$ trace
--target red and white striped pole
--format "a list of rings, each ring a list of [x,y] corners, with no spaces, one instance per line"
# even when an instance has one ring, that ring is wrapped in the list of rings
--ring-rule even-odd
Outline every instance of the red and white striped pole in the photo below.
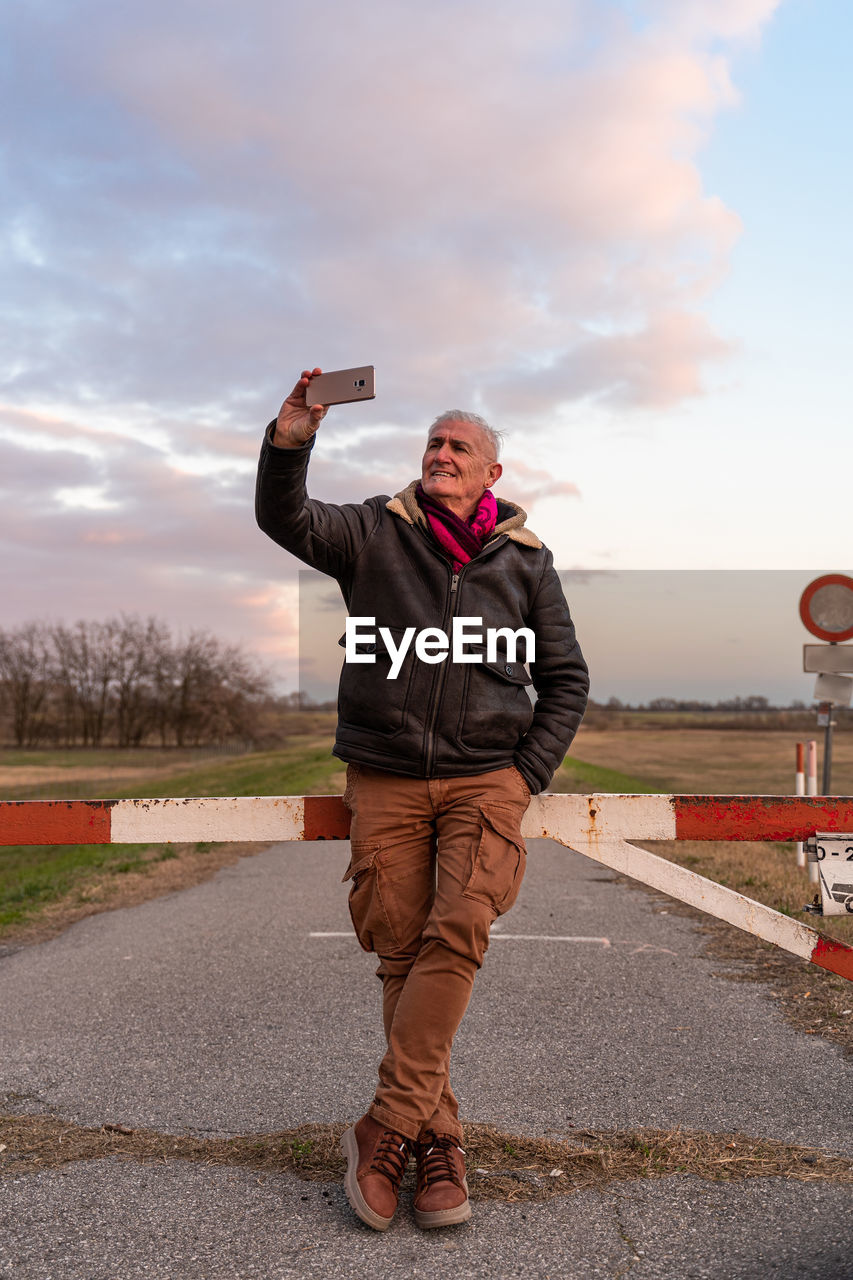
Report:
[[[805,796],[805,744],[800,742],[796,744],[796,756],[795,795],[800,796]],[[805,868],[807,864],[804,842],[798,841],[796,845],[796,858],[797,866]]]
[[[817,740],[808,740],[808,749],[807,796],[817,796],[818,792],[817,775]],[[819,870],[816,862],[810,862],[808,866],[809,870],[809,879],[811,883],[819,884]]]
[[[540,795],[533,798],[522,825],[523,836],[551,838],[597,861],[828,970],[853,981],[853,946],[820,935],[815,929],[631,843],[635,840],[803,841],[817,832],[853,834],[853,797],[605,794],[577,795],[569,793]],[[278,842],[348,838],[350,816],[340,795],[299,797],[240,797],[18,802],[0,800],[0,845],[97,844],[238,841]]]

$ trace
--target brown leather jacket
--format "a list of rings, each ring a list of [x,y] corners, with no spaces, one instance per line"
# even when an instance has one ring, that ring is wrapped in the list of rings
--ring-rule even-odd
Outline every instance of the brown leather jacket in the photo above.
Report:
[[[498,500],[498,522],[493,535],[481,552],[456,574],[432,534],[414,496],[415,482],[394,498],[379,495],[359,504],[331,505],[307,498],[305,477],[313,441],[297,450],[272,447],[267,431],[261,453],[256,490],[256,518],[263,532],[303,561],[338,580],[350,616],[376,618],[375,664],[344,663],[340,680],[335,754],[341,759],[418,777],[466,775],[516,765],[534,794],[547,786],[571,743],[586,707],[589,679],[551,553],[525,525],[525,513],[513,504]],[[482,620],[482,628],[531,628],[536,646],[531,679],[521,658],[510,662],[499,640],[496,660],[478,662],[422,662],[411,644],[397,678],[388,680],[391,660],[377,629],[387,627],[396,646],[406,628],[439,628],[449,635],[454,616]],[[538,697],[533,705],[527,690],[532,682]]]

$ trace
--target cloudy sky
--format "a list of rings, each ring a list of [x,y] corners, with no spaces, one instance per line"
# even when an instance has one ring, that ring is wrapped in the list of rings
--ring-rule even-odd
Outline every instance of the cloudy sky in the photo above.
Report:
[[[416,474],[424,425],[446,407],[476,408],[509,433],[500,492],[524,505],[563,570],[783,570],[808,575],[850,566],[849,338],[851,169],[849,155],[851,11],[830,0],[438,0],[427,6],[397,1],[153,0],[146,2],[7,0],[0,17],[3,108],[0,265],[0,511],[2,623],[152,611],[182,630],[200,624],[265,655],[289,688],[296,685],[298,566],[255,529],[251,501],[259,436],[303,365],[376,364],[378,399],[328,414],[311,472],[314,496],[341,501],[394,490]],[[743,684],[730,658],[731,694],[764,692]],[[596,694],[631,695],[624,682]]]

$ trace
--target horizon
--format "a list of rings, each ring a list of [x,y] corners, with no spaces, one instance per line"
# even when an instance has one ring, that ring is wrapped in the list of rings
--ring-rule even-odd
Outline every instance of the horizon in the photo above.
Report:
[[[801,594],[818,573],[771,571],[562,570],[560,576],[591,676],[591,697],[604,704],[613,696],[624,702],[643,703],[658,697],[717,702],[724,698],[764,696],[774,705],[788,706],[799,700],[810,706],[816,676],[802,671],[803,645],[816,643],[799,618],[798,606]],[[345,634],[346,611],[336,583],[313,570],[299,571],[300,656],[298,689],[321,703],[334,698],[343,651],[337,640]]]

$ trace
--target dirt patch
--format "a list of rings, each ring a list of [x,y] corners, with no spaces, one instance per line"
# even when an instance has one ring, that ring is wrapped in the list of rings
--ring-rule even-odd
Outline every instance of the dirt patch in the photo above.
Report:
[[[9,791],[58,783],[87,782],[98,780],[136,780],[170,775],[174,773],[174,765],[168,765],[161,768],[99,765],[62,767],[57,765],[35,766],[22,765],[18,766],[0,766],[0,790]]]
[[[756,1177],[780,1177],[805,1182],[829,1181],[853,1184],[853,1162],[818,1150],[733,1134],[657,1130],[615,1131],[579,1130],[557,1138],[533,1138],[510,1134],[482,1124],[465,1125],[465,1142],[471,1198],[511,1201],[541,1200],[630,1179],[690,1174],[714,1181],[733,1181]],[[345,1124],[307,1125],[274,1133],[215,1139],[166,1134],[114,1124],[92,1129],[71,1124],[56,1116],[0,1115],[0,1172],[18,1176],[78,1161],[109,1157],[144,1163],[178,1160],[242,1167],[274,1174],[287,1171],[307,1181],[341,1182],[345,1165],[337,1147]]]

